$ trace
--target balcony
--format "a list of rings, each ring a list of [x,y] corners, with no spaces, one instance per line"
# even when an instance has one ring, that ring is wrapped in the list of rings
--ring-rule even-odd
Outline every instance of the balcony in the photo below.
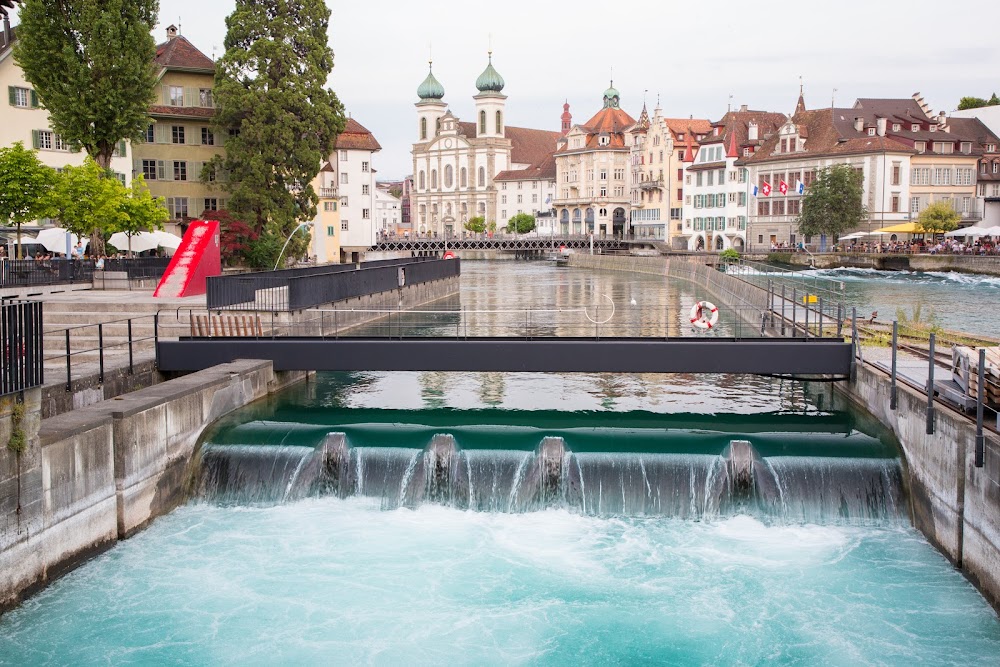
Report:
[[[322,199],[337,199],[339,195],[338,194],[338,188],[332,187],[320,187],[319,190],[319,197]]]
[[[982,211],[976,210],[970,210],[968,211],[961,211],[960,214],[962,216],[962,220],[965,221],[977,222],[982,220],[983,216]]]
[[[661,189],[664,187],[664,183],[662,179],[658,179],[654,180],[645,180],[639,183],[640,189],[645,190],[650,190]]]

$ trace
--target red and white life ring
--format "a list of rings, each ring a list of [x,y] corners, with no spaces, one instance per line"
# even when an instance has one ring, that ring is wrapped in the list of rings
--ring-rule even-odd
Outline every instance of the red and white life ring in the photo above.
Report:
[[[702,329],[711,329],[717,324],[719,315],[717,307],[709,301],[701,301],[694,304],[690,312],[690,320],[693,326]]]
[[[446,251],[443,255],[442,259],[455,259],[456,257],[455,253],[451,251]]]

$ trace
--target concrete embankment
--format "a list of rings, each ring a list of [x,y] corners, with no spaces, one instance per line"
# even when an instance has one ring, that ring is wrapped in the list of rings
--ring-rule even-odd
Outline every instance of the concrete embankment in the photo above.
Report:
[[[881,254],[873,253],[833,253],[810,255],[806,253],[773,253],[768,255],[754,256],[755,259],[775,261],[798,266],[812,266],[819,269],[846,268],[855,268],[900,271],[951,272],[1000,276],[1000,257],[987,256],[941,255],[920,254],[914,255]]]
[[[892,431],[900,443],[907,470],[914,525],[975,584],[994,608],[1000,610],[1000,438],[987,431],[985,450],[985,466],[977,469],[974,464],[975,422],[964,415],[939,405],[935,412],[935,426],[933,435],[926,434],[926,396],[903,386],[898,387],[898,408],[890,410],[890,377],[877,368],[863,364],[858,367],[854,382],[839,382],[834,386],[844,396],[871,414]],[[610,257],[575,255],[571,257],[571,266],[624,271],[682,278],[722,296],[736,295],[750,303],[767,304],[767,291],[694,261],[659,258]]]
[[[0,447],[0,610],[18,603],[23,597],[93,555],[136,532],[186,499],[192,455],[201,432],[211,423],[233,411],[305,377],[303,373],[273,373],[270,362],[240,361],[192,374],[42,421],[40,417],[41,389],[29,390],[25,395],[26,414],[22,424],[28,436],[28,449],[19,455]],[[9,440],[11,397],[0,400],[0,442]]]

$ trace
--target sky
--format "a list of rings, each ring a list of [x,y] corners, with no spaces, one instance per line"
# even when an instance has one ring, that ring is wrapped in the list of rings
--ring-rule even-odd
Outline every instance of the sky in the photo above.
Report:
[[[1000,4],[994,0],[966,0],[956,12],[935,1],[842,0],[835,2],[764,3],[724,0],[699,5],[668,0],[635,0],[615,6],[584,0],[572,3],[519,0],[468,3],[326,0],[332,12],[329,34],[336,64],[328,82],[353,118],[372,131],[383,148],[374,160],[381,180],[400,179],[412,171],[410,152],[417,130],[415,111],[416,89],[426,75],[429,52],[453,113],[465,120],[473,120],[475,81],[487,64],[487,52],[492,44],[494,65],[506,81],[508,124],[558,131],[563,102],[568,100],[576,123],[583,123],[601,108],[601,97],[613,74],[625,110],[637,118],[645,98],[651,111],[659,97],[665,116],[720,119],[730,103],[768,111],[793,112],[802,76],[807,108],[829,107],[835,92],[837,106],[851,106],[857,97],[907,97],[919,91],[935,111],[955,109],[961,96],[987,97],[1000,90],[1000,40],[977,38],[981,26],[1000,25]],[[236,0],[160,0],[160,23],[154,32],[158,42],[165,39],[165,26],[179,23],[182,34],[207,55],[222,55],[226,19]]]

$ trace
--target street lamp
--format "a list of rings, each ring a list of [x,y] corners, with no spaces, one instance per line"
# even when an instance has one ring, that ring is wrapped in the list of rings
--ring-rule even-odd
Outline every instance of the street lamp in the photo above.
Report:
[[[286,249],[292,238],[300,229],[313,226],[314,222],[308,222],[300,223],[289,235],[278,256],[273,270],[276,270]]]

